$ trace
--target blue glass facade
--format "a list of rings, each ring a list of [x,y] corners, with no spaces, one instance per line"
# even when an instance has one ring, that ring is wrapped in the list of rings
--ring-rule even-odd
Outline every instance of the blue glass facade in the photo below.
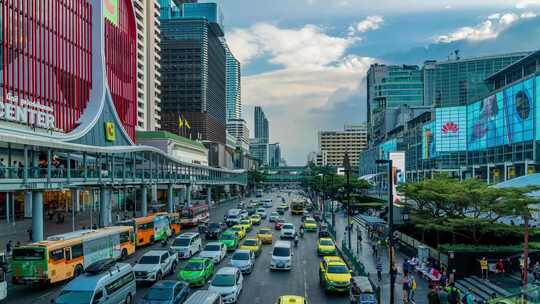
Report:
[[[227,121],[241,119],[241,67],[240,63],[226,46],[226,99],[227,117]]]

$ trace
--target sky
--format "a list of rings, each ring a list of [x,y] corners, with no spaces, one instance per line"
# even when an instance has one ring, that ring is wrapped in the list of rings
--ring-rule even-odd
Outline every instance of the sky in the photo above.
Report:
[[[243,113],[253,137],[253,107],[261,104],[269,120],[271,142],[279,142],[283,154],[289,165],[304,165],[309,151],[317,151],[317,134],[318,130],[342,129],[344,124],[364,122],[366,117],[366,92],[365,75],[371,63],[398,64],[421,64],[428,59],[445,60],[454,50],[459,49],[462,58],[491,54],[540,49],[540,0],[293,0],[218,0],[224,11],[226,39],[232,51],[242,64],[242,93]]]

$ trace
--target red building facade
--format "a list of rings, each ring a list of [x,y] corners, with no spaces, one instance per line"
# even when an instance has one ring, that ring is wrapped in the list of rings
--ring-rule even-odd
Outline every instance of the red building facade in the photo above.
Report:
[[[80,124],[80,119],[90,104],[93,71],[92,58],[94,50],[92,32],[94,27],[92,1],[84,0],[0,0],[2,30],[0,40],[1,45],[0,72],[0,120],[32,127],[68,134]],[[114,25],[110,20],[103,18],[105,30],[105,52],[106,74],[101,78],[106,79],[116,111],[124,128],[130,137],[134,139],[136,120],[136,46],[135,23],[131,0],[95,0],[114,3],[113,13],[117,15],[117,21]]]

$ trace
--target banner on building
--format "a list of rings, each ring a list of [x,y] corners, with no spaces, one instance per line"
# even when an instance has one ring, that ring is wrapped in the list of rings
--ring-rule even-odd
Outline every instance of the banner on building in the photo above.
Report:
[[[400,203],[402,200],[402,198],[397,191],[397,187],[401,184],[406,183],[405,164],[405,151],[399,151],[395,152],[389,152],[389,159],[392,160],[392,170],[393,188],[392,186],[393,202],[396,203]]]

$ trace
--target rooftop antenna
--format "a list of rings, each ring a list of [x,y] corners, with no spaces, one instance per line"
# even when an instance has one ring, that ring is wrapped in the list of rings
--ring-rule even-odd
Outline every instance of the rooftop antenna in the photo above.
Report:
[[[457,50],[454,50],[455,58],[456,60],[460,60],[459,51],[460,53],[459,49],[455,49]]]

